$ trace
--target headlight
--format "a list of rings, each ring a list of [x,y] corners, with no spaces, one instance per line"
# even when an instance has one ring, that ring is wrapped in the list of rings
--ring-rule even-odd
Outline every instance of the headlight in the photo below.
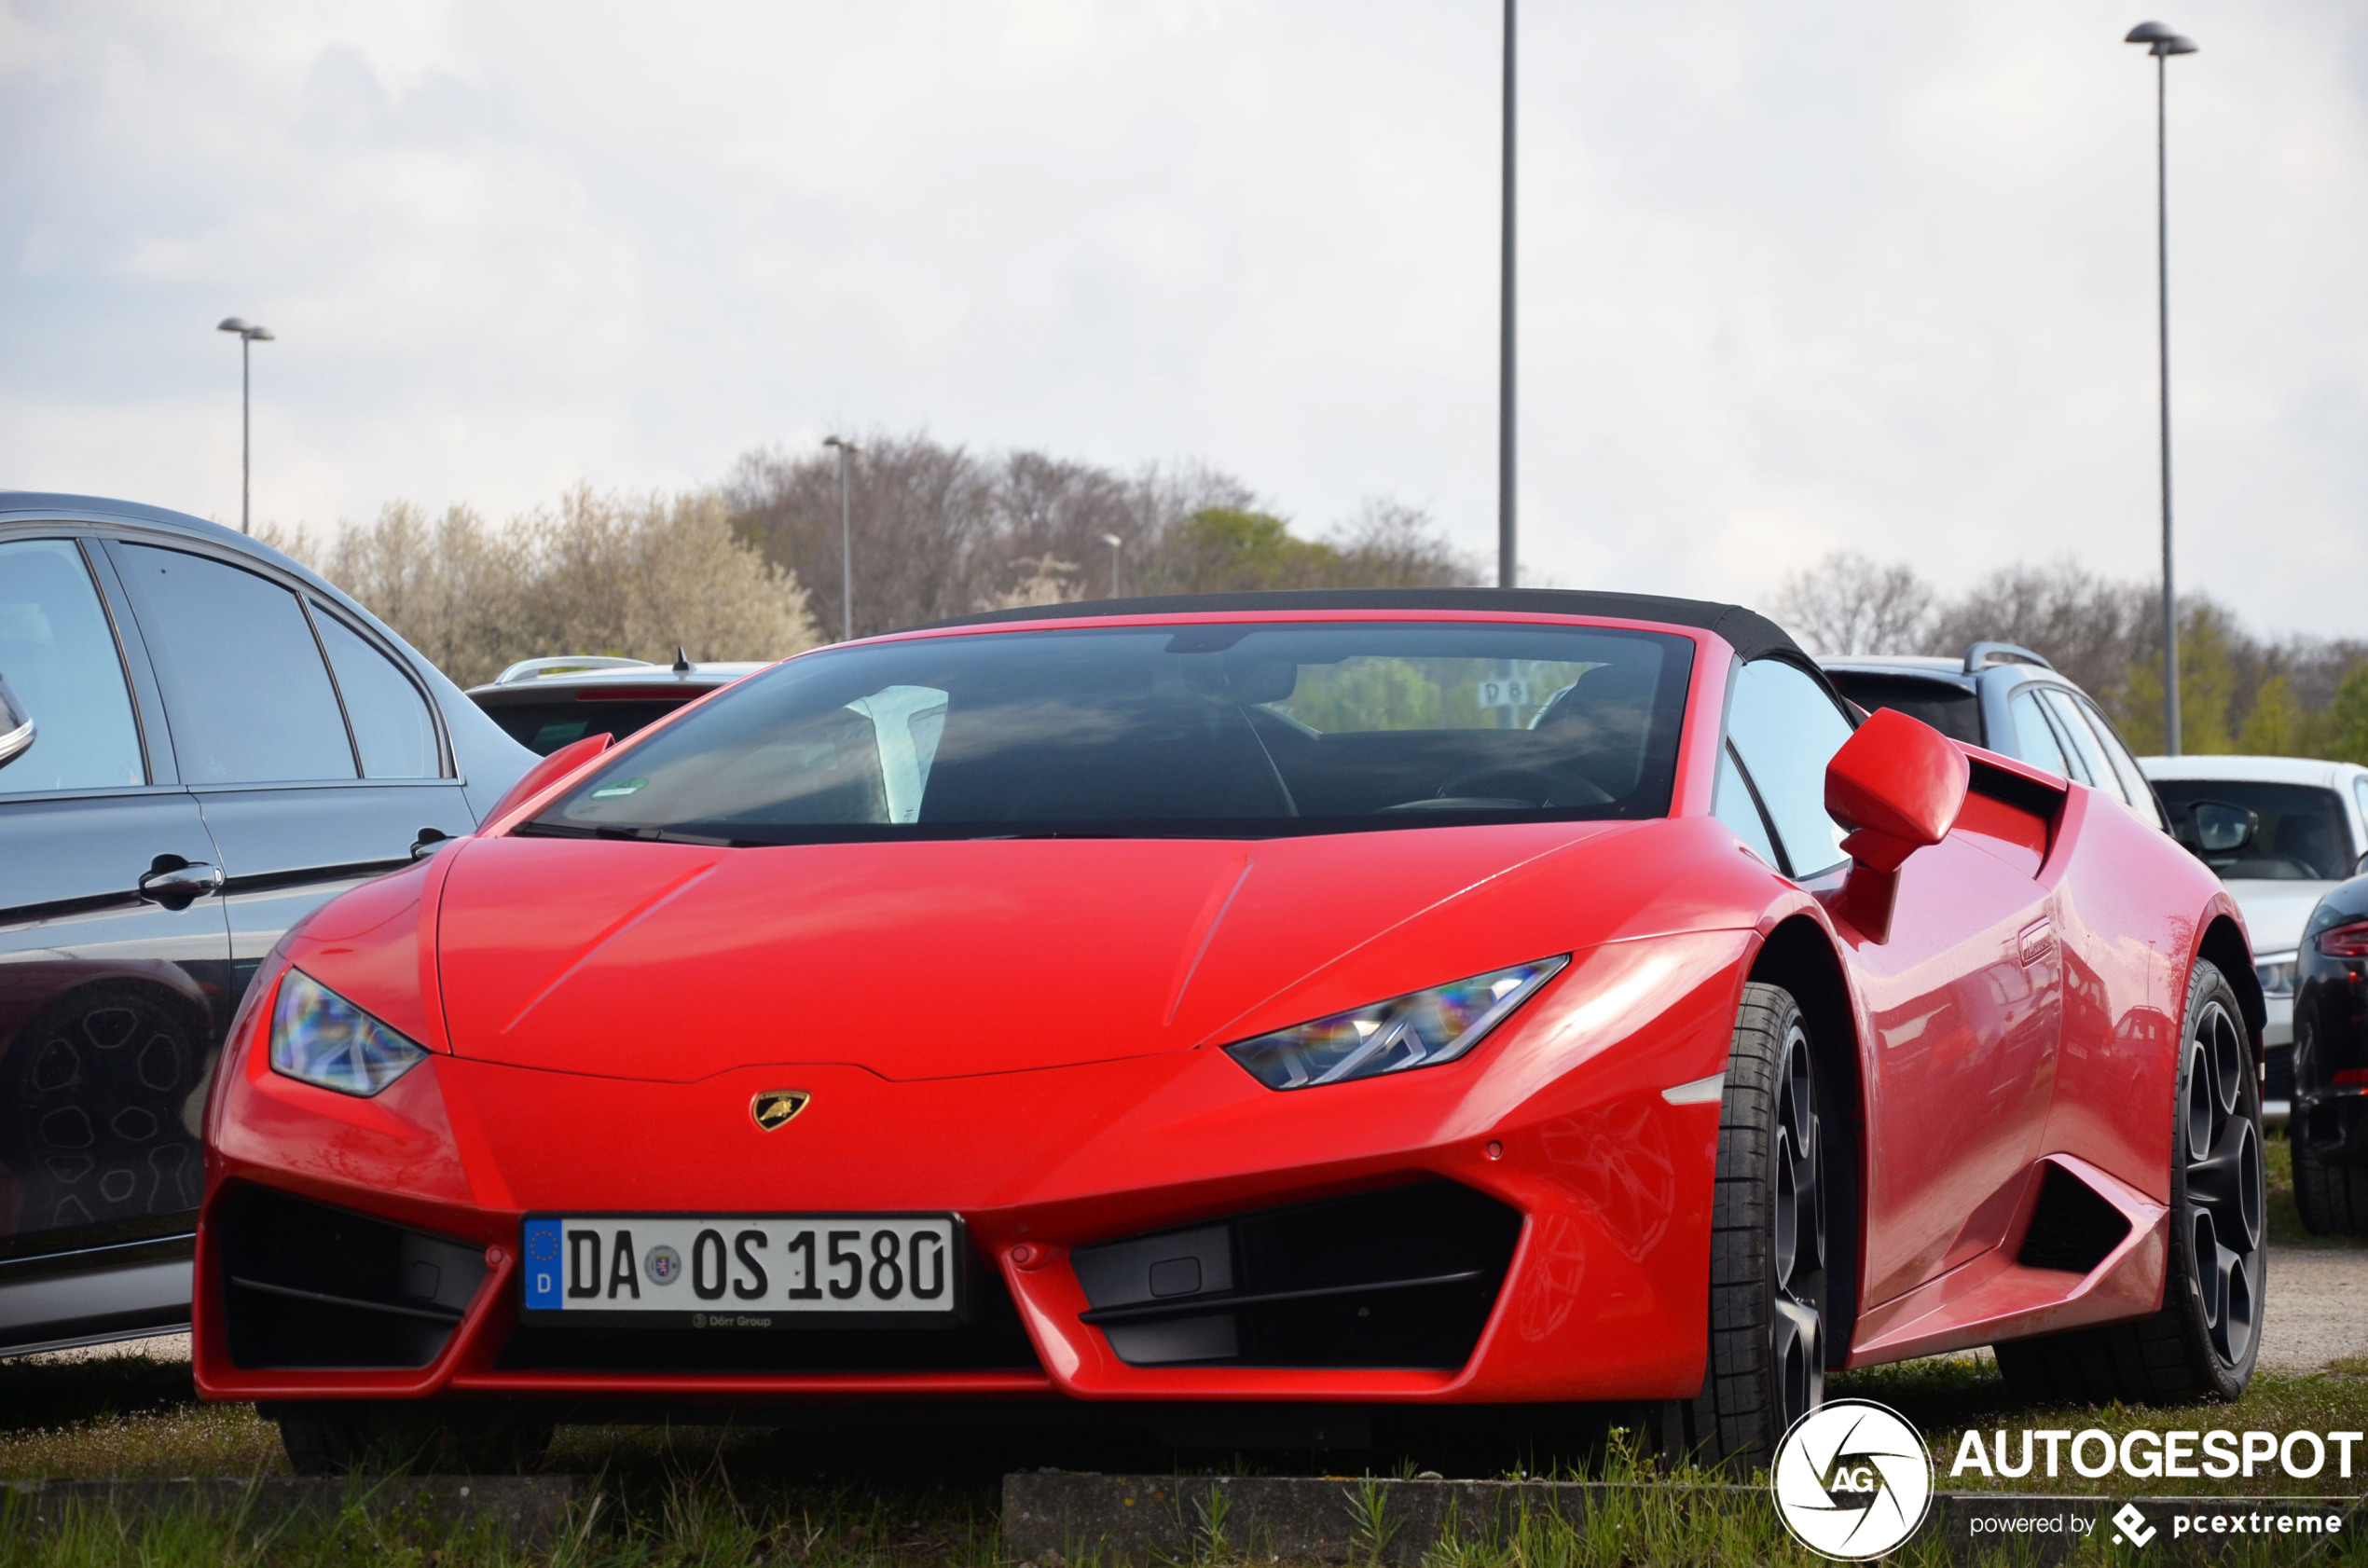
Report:
[[[1270,1089],[1286,1090],[1365,1079],[1452,1061],[1466,1053],[1570,960],[1564,955],[1501,970],[1390,999],[1227,1046],[1228,1053]]]
[[[2269,955],[2255,964],[2256,976],[2265,997],[2279,998],[2292,997],[2295,994],[2297,955],[2292,953]]]
[[[281,983],[271,1023],[270,1061],[275,1072],[341,1093],[367,1097],[381,1092],[423,1059],[428,1052],[415,1043],[302,973],[291,968]]]

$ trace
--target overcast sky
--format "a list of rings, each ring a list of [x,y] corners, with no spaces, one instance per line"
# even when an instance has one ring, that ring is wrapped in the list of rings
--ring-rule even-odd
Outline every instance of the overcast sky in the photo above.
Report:
[[[238,347],[213,322],[245,314],[280,335],[255,350],[256,516],[321,528],[400,497],[508,514],[579,480],[635,489],[715,481],[742,450],[874,426],[1118,464],[1202,458],[1237,475],[1312,535],[1377,493],[1425,504],[1478,556],[1494,549],[1498,10],[1485,0],[866,0],[862,5],[0,4],[0,487],[95,491],[238,520]],[[1765,600],[1787,570],[1840,545],[1914,563],[1947,587],[2014,560],[2069,553],[2118,574],[2152,574],[2156,535],[2153,62],[2118,38],[2141,15],[2125,0],[1988,0],[1979,5],[1530,0],[1522,20],[1521,515],[1528,580]],[[2171,62],[2173,366],[2181,571],[2266,630],[2368,636],[2368,18],[2358,0],[2175,0],[2202,53]]]

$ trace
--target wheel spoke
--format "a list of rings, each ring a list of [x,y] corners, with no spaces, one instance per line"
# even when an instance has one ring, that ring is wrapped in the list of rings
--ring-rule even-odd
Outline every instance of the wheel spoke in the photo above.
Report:
[[[2192,1200],[2210,1209],[2220,1239],[2248,1253],[2260,1244],[2263,1217],[2264,1176],[2258,1135],[2250,1117],[2230,1116],[2210,1152],[2188,1166],[2188,1190]]]
[[[1776,1300],[1772,1324],[1774,1359],[1783,1403],[1783,1424],[1786,1425],[1822,1402],[1824,1358],[1820,1313],[1814,1304],[1791,1300],[1781,1295]]]
[[[2215,1269],[2219,1278],[2218,1295],[2223,1307],[2223,1315],[2212,1330],[2215,1346],[2231,1364],[2240,1361],[2252,1340],[2259,1305],[2257,1284],[2257,1254],[2244,1255],[2223,1246],[2216,1248]]]

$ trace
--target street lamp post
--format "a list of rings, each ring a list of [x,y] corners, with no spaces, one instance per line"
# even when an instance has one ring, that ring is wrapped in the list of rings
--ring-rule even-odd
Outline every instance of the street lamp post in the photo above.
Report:
[[[1119,595],[1120,557],[1123,543],[1121,537],[1113,533],[1107,533],[1099,537],[1099,542],[1110,548],[1111,556],[1110,597],[1116,598]]]
[[[268,327],[250,323],[235,316],[218,323],[217,331],[236,334],[241,341],[242,478],[241,494],[241,532],[250,532],[251,461],[251,347],[254,341],[274,341],[274,336]]]
[[[2164,677],[2165,754],[2175,757],[2182,754],[2176,600],[2173,570],[2170,398],[2168,358],[2167,191],[2167,62],[2168,57],[2196,52],[2197,45],[2163,23],[2149,21],[2136,26],[2125,36],[2126,43],[2145,44],[2157,62],[2158,319],[2160,426],[2160,477]]]
[[[1498,586],[1508,588],[1517,586],[1515,303],[1516,179],[1515,175],[1516,0],[1504,0],[1503,34],[1500,279],[1499,534]]]
[[[843,640],[852,640],[852,590],[851,531],[848,494],[848,462],[851,456],[862,450],[858,443],[834,435],[825,437],[823,446],[838,450],[842,515],[843,627]]]

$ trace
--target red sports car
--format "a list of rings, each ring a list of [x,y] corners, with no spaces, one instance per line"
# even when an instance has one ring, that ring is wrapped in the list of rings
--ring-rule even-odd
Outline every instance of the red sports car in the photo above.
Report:
[[[524,1456],[570,1411],[969,1403],[971,1415],[1617,1402],[1649,1411],[1659,1440],[1716,1457],[1762,1458],[1834,1369],[1992,1342],[2010,1379],[2058,1396],[2233,1397],[2251,1376],[2262,1312],[2265,1200],[2256,1065],[2263,1008],[2238,914],[2211,873],[2121,803],[1888,712],[1860,721],[1781,629],[1735,606],[1603,593],[1439,591],[1260,595],[1039,607],[823,649],[751,677],[602,753],[599,738],[550,757],[476,834],[332,903],[279,944],[233,1028],[208,1110],[208,1180],[198,1249],[196,1379],[207,1396],[261,1401],[300,1469],[337,1468],[391,1433],[439,1433],[476,1463]]]

